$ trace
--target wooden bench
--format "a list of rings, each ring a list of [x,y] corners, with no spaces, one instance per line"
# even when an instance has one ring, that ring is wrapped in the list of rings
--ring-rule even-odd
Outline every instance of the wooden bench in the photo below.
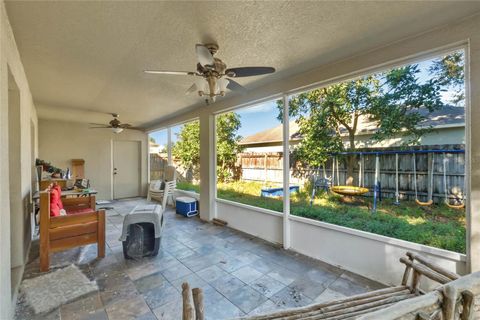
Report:
[[[326,319],[330,320],[349,319],[360,319],[364,320],[379,319],[425,319],[436,320],[473,319],[473,309],[474,297],[480,294],[480,272],[463,277],[437,266],[424,257],[408,252],[406,257],[401,257],[400,262],[406,265],[400,286],[382,289],[341,299],[299,308],[284,310],[269,314],[240,318],[246,320],[263,320]],[[182,286],[183,308],[183,320],[204,320],[204,313],[203,294],[201,289],[197,288],[192,289],[193,299],[193,307],[191,301],[190,286],[185,282]],[[419,288],[420,280],[424,277],[439,283],[440,287],[428,294]]]
[[[72,248],[89,244],[98,243],[98,257],[105,257],[105,210],[96,211],[95,195],[90,195],[86,197],[64,198],[61,200],[68,215],[51,217],[50,214],[50,191],[48,189],[40,193],[40,271],[44,272],[49,270],[50,260],[50,253],[66,250]],[[82,213],[68,214],[70,212],[80,212]]]

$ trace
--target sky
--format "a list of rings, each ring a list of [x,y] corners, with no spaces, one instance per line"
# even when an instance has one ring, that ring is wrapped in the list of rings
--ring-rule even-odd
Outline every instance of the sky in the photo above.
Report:
[[[281,122],[277,120],[278,112],[275,101],[271,101],[249,107],[235,110],[236,113],[240,115],[241,123],[241,127],[238,132],[240,136],[244,137],[278,126]],[[417,74],[420,82],[425,82],[429,77],[429,68],[432,64],[432,59],[419,62],[418,65],[421,73]],[[158,144],[165,146],[167,143],[167,130],[159,131],[150,134]],[[453,91],[446,91],[441,93],[443,102],[447,103],[452,97],[454,93]],[[172,140],[174,143],[177,139],[176,133],[180,132],[182,125],[172,127]]]

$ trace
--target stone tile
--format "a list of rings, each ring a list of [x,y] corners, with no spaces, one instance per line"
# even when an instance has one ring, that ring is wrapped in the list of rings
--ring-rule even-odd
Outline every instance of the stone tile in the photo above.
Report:
[[[136,280],[144,277],[157,272],[160,271],[158,265],[151,261],[146,263],[136,265],[125,270],[126,274],[130,277],[131,280]]]
[[[274,312],[282,310],[275,304],[275,303],[270,300],[267,300],[260,305],[249,313],[248,315],[251,316],[263,315],[265,314]]]
[[[364,286],[368,291],[381,289],[386,287],[385,285],[373,280],[364,277],[350,272],[349,271],[345,271],[340,277],[356,283],[359,285]]]
[[[322,284],[325,287],[327,287],[337,279],[337,278],[342,274],[337,271],[338,272],[334,272],[327,270],[322,269],[324,268],[312,268],[303,274],[303,277]]]
[[[208,320],[213,320],[226,319],[237,318],[246,314],[242,311],[226,298],[220,295],[215,301],[214,303],[205,303],[205,318]]]
[[[299,275],[289,270],[282,267],[278,267],[267,273],[267,275],[276,280],[286,285],[288,285],[292,283]]]
[[[170,253],[171,255],[178,259],[182,259],[190,257],[196,254],[197,253],[193,250],[187,247],[185,247],[183,248],[178,250],[172,251],[174,252],[170,251]]]
[[[267,297],[266,297],[257,291],[249,287],[242,287],[234,291],[225,293],[225,295],[230,301],[244,312],[249,313],[261,304],[266,301],[267,301]]]
[[[136,317],[135,320],[157,320],[157,318],[153,312],[149,311]]]
[[[119,284],[120,285],[107,288],[100,292],[100,296],[104,305],[105,306],[129,299],[134,297],[138,295],[136,288],[132,281],[127,283]]]
[[[109,319],[136,319],[140,315],[146,314],[150,311],[144,299],[140,296],[136,296],[132,298],[112,304],[106,308],[107,316],[108,314]]]
[[[109,320],[106,311],[103,309],[101,309],[81,319],[84,320]],[[63,320],[63,317],[62,318]]]
[[[170,283],[164,282],[163,284],[155,288],[144,293],[143,296],[146,302],[151,309],[154,309],[167,303],[174,301],[180,304],[181,299],[181,295]]]
[[[326,288],[326,287],[322,285],[322,284],[312,280],[306,278],[300,277],[293,281],[289,286],[289,287],[293,289],[297,292],[300,292],[311,299],[314,299],[322,293]]]
[[[228,275],[228,272],[225,271],[216,265],[215,265],[208,267],[198,272],[197,271],[197,275],[207,282],[211,282],[216,280],[221,277]]]
[[[186,276],[176,280],[170,283],[181,293],[182,291],[182,285],[185,281],[189,284],[192,289],[195,288],[200,288],[204,289],[209,285],[202,279],[196,274],[193,273]]]
[[[182,261],[182,262],[186,267],[195,272],[199,271],[215,264],[218,262],[215,257],[209,255],[205,255],[203,256],[195,256],[191,258],[183,260]]]
[[[214,281],[210,283],[213,287],[221,293],[225,295],[227,295],[230,293],[242,288],[247,287],[245,286],[247,285],[237,278],[231,275],[227,275],[219,278]]]
[[[256,260],[254,263],[250,264],[251,267],[257,270],[263,274],[267,274],[275,269],[280,267],[279,265],[267,259],[263,258]]]
[[[278,292],[284,288],[286,288],[284,284],[266,275],[265,275],[250,283],[251,287],[267,297],[270,297]]]
[[[327,288],[316,298],[314,299],[314,303],[322,303],[335,300],[341,299],[346,297],[345,295],[328,288]]]
[[[311,303],[313,301],[302,293],[297,291],[295,288],[286,287],[275,294],[270,298],[275,304],[281,308],[293,308],[305,306]]]
[[[166,280],[160,272],[158,272],[142,278],[135,280],[134,283],[139,293],[144,293],[150,290],[163,284]]]
[[[157,318],[157,319],[162,320],[178,320],[181,318],[182,312],[182,304],[176,301],[175,301],[163,305],[153,310],[153,312]]]
[[[84,319],[95,313],[103,308],[102,300],[99,293],[95,293],[86,297],[67,304],[60,307],[61,318],[67,320],[75,320]]]
[[[332,290],[342,294],[346,296],[350,296],[363,293],[370,291],[368,288],[357,283],[348,278],[343,277],[339,277],[338,279],[331,284],[328,288]]]
[[[245,266],[231,273],[233,275],[238,278],[242,281],[248,284],[252,283],[254,281],[262,276],[264,274],[250,266]]]
[[[165,270],[161,271],[162,275],[169,281],[173,281],[188,275],[192,273],[193,272],[182,264],[178,265]]]
[[[248,262],[242,261],[233,257],[229,257],[225,259],[220,261],[217,265],[222,269],[228,272],[233,272],[249,264]]]

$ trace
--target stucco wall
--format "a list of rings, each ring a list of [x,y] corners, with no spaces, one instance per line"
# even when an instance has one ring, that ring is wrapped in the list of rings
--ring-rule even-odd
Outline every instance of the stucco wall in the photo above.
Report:
[[[282,243],[282,225],[283,221],[282,214],[268,210],[249,206],[225,200],[217,199],[216,202],[216,206],[217,218],[228,222],[228,226],[241,231],[274,243]]]
[[[15,252],[14,265],[22,270],[30,242],[30,230],[29,221],[24,219],[30,215],[31,186],[31,176],[33,160],[31,152],[33,143],[33,151],[37,153],[36,141],[31,141],[32,137],[36,137],[37,127],[37,117],[30,90],[6,13],[3,0],[0,4],[0,152],[0,265],[0,319],[10,319],[13,311],[11,296],[11,251]],[[9,69],[18,88],[20,99],[20,129],[19,136],[21,144],[20,151],[20,172],[16,178],[20,183],[20,194],[16,196],[21,199],[23,206],[22,217],[13,217],[18,218],[25,223],[14,224],[19,228],[10,231],[10,210],[9,157],[8,102],[8,75]],[[11,232],[14,241],[11,243]]]
[[[112,174],[113,170],[112,163],[112,141],[141,141],[141,189],[142,195],[146,195],[146,188],[148,179],[147,174],[148,159],[147,134],[140,131],[132,130],[125,130],[119,134],[114,134],[110,129],[89,129],[88,124],[53,120],[39,119],[39,158],[50,162],[55,166],[64,169],[71,168],[71,159],[85,159],[85,177],[89,179],[92,187],[98,191],[97,199],[112,199]]]

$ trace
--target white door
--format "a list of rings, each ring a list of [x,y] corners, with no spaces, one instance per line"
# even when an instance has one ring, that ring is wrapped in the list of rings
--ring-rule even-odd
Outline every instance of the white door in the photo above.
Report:
[[[113,187],[114,199],[136,197],[140,195],[140,165],[141,147],[139,141],[113,141]]]

